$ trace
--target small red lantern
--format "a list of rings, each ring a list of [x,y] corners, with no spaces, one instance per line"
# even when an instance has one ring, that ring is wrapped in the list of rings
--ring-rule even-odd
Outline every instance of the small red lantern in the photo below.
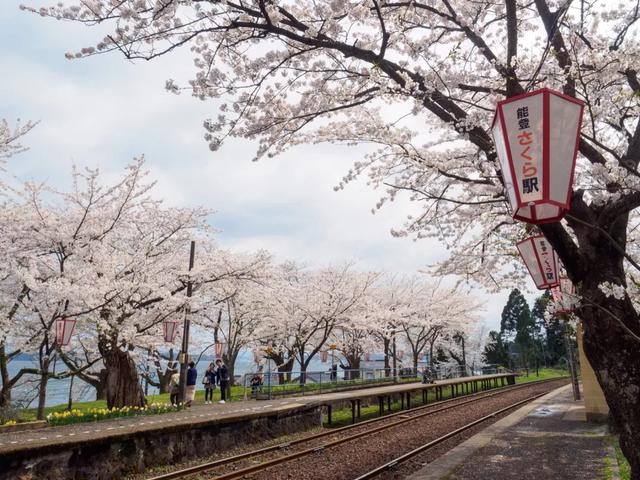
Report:
[[[322,351],[320,351],[320,358],[322,363],[326,363],[328,359],[328,351],[326,350]]]
[[[74,332],[77,321],[66,317],[56,319],[55,323],[56,343],[60,346],[65,346],[69,345],[72,336]]]
[[[555,287],[559,285],[559,261],[555,252],[549,243],[543,235],[538,235],[524,240],[517,243],[517,247],[524,261],[526,266],[538,289],[546,289]]]
[[[163,331],[164,341],[167,343],[173,343],[177,334],[178,328],[178,322],[174,320],[164,320],[163,323]]]
[[[221,358],[223,353],[223,349],[225,344],[224,342],[215,342],[215,354],[217,358]]]
[[[253,360],[256,365],[259,365],[261,360],[261,351],[258,349],[254,349],[253,352]]]
[[[400,360],[402,360],[405,354],[405,351],[403,350],[399,350],[397,353],[397,358]]]
[[[498,103],[492,126],[492,133],[513,218],[529,223],[538,224],[559,221],[569,209],[577,153],[580,134],[584,102],[555,91],[544,88],[532,92],[510,98]]]
[[[575,308],[575,287],[569,279],[565,277],[561,277],[559,286],[552,289],[553,300],[556,307],[555,312],[564,314],[571,313]]]

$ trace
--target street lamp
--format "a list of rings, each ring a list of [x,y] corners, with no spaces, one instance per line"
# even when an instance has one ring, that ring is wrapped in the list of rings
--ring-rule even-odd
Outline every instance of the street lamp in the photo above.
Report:
[[[584,102],[555,91],[544,88],[498,102],[491,130],[501,168],[507,198],[510,204],[513,218],[529,223],[539,224],[559,221],[570,208],[570,200],[581,126]]]
[[[516,245],[535,284],[538,289],[546,289],[558,286],[560,281],[559,276],[560,269],[558,257],[556,253],[543,235],[538,235],[526,239],[520,242]]]

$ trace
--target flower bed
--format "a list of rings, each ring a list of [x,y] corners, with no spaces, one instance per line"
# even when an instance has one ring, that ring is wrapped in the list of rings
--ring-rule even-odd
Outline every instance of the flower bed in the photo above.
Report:
[[[53,425],[62,425],[103,420],[107,419],[160,414],[179,411],[184,407],[168,404],[152,403],[144,407],[127,407],[107,409],[108,408],[93,408],[85,410],[74,409],[60,412],[54,412],[47,415],[46,419],[48,424]]]

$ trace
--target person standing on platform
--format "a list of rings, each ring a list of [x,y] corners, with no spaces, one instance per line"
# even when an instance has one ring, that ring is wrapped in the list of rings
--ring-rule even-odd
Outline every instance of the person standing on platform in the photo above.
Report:
[[[195,366],[195,362],[191,361],[187,370],[186,395],[186,406],[190,407],[195,397],[197,378],[198,375]]]
[[[338,370],[337,364],[334,363],[331,368],[330,373],[330,381],[333,383],[337,381],[337,368]]]
[[[178,402],[179,390],[179,381],[180,377],[178,372],[175,368],[171,370],[171,374],[169,384],[170,402],[173,406],[177,406]]]
[[[211,404],[213,400],[213,394],[216,384],[216,369],[215,365],[212,361],[208,367],[205,373],[203,378],[203,382],[205,390],[205,404]]]
[[[228,369],[221,359],[217,359],[216,364],[218,368],[217,373],[221,394],[221,399],[218,403],[224,404],[226,400],[228,391],[230,378]]]

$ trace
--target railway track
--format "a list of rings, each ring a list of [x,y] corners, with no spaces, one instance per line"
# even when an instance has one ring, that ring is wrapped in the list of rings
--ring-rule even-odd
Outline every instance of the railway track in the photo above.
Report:
[[[191,479],[194,475],[206,473],[206,478],[214,480],[230,480],[256,474],[269,468],[324,451],[367,436],[413,422],[426,417],[515,391],[553,382],[566,381],[566,378],[557,378],[474,393],[421,406],[339,428],[328,430],[291,441],[200,464],[149,478],[147,480]],[[357,479],[373,478],[412,457],[440,443],[493,417],[530,401],[544,394],[531,396],[474,421],[376,468]],[[258,459],[272,455],[275,458],[265,458],[257,463]],[[327,437],[335,438],[322,442]],[[247,466],[243,466],[248,462],[252,462]]]
[[[496,416],[518,407],[534,400],[546,394],[545,392],[527,398],[500,409],[478,419],[435,439],[385,463],[382,465],[356,478],[355,480],[368,480],[377,477],[386,472],[397,468],[399,464],[403,463],[421,454],[451,438],[472,428],[488,420],[494,419]]]

